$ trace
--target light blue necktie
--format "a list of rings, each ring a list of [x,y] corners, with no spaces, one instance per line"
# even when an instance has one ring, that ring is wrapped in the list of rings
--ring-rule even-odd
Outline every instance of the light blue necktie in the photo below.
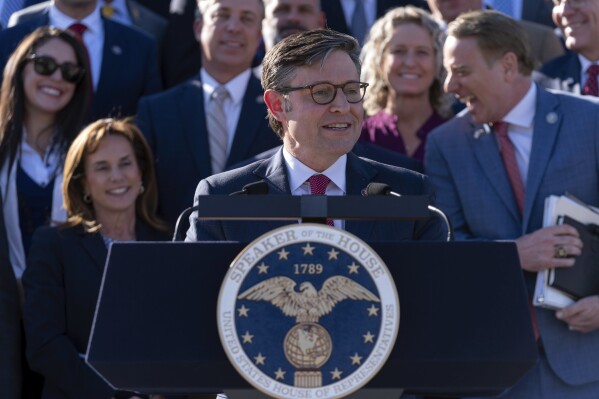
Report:
[[[24,7],[23,0],[0,0],[0,22],[2,25],[3,29],[6,29],[8,21],[12,13],[19,10]]]
[[[354,37],[362,44],[366,35],[368,28],[363,0],[355,0],[355,5],[351,23],[351,31]]]

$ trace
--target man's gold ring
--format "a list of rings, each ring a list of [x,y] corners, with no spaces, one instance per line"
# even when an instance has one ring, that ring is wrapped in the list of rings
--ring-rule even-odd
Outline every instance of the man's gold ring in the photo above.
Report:
[[[568,255],[568,253],[564,245],[558,244],[554,246],[554,257],[557,258],[566,258]]]

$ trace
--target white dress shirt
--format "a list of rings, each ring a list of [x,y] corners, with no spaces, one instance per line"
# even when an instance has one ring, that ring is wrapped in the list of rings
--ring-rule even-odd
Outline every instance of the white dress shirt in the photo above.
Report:
[[[331,181],[327,186],[325,194],[328,196],[342,196],[346,194],[346,171],[347,155],[345,154],[338,158],[337,161],[324,171],[320,173],[315,171],[304,164],[292,155],[283,147],[283,155],[288,172],[289,184],[292,195],[310,195],[310,186],[307,180],[314,174],[322,174],[328,177]],[[338,228],[344,228],[344,220],[334,220],[334,226]]]
[[[533,82],[526,94],[522,99],[501,121],[509,123],[508,131],[508,135],[515,148],[515,154],[518,167],[524,187],[526,187],[528,169],[532,144],[534,128],[534,120],[536,108],[536,100],[537,90],[536,86]]]
[[[248,83],[252,73],[251,69],[247,69],[224,85],[230,96],[223,102],[224,111],[227,116],[227,156],[230,152],[231,148],[233,142],[241,111],[242,106]],[[204,99],[204,109],[208,109],[208,105],[210,101],[212,94],[217,87],[221,85],[202,68],[200,70]]]
[[[79,22],[87,26],[87,30],[83,33],[83,39],[88,51],[91,67],[91,73],[93,86],[95,91],[98,85],[100,77],[103,56],[104,38],[104,27],[99,7],[97,7],[92,13],[82,20],[79,21],[72,18],[59,11],[53,3],[49,10],[49,21],[51,25],[64,30],[68,29],[73,23]]]

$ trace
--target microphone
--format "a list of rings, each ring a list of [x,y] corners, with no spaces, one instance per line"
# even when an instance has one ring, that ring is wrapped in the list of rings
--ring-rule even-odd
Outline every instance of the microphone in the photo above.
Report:
[[[259,181],[247,184],[239,191],[234,192],[228,195],[230,196],[245,195],[263,195],[268,194],[269,190],[268,185],[263,179]],[[176,223],[172,241],[181,241],[181,233],[182,221],[188,218],[194,212],[200,209],[201,206],[197,205],[188,208],[183,211],[178,217]]]
[[[392,196],[401,197],[402,195],[393,191],[391,187],[387,184],[383,183],[371,182],[363,190],[362,188],[361,194],[364,196],[391,195]],[[428,210],[442,219],[444,222],[448,231],[447,237],[447,241],[453,241],[453,232],[451,224],[449,220],[445,214],[439,209],[428,204]]]
[[[231,193],[229,196],[244,195],[263,195],[268,194],[269,190],[268,184],[263,180],[261,180],[256,182],[250,183],[243,186],[242,190]]]

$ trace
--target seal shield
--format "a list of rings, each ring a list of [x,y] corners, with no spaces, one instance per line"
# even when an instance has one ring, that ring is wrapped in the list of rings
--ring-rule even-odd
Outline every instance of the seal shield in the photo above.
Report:
[[[384,262],[366,243],[346,231],[319,224],[294,224],[270,231],[249,244],[233,261],[222,285],[219,296],[217,313],[219,334],[226,354],[237,371],[255,388],[273,397],[288,399],[303,398],[341,398],[361,388],[381,369],[393,348],[399,327],[399,302],[394,282]]]

